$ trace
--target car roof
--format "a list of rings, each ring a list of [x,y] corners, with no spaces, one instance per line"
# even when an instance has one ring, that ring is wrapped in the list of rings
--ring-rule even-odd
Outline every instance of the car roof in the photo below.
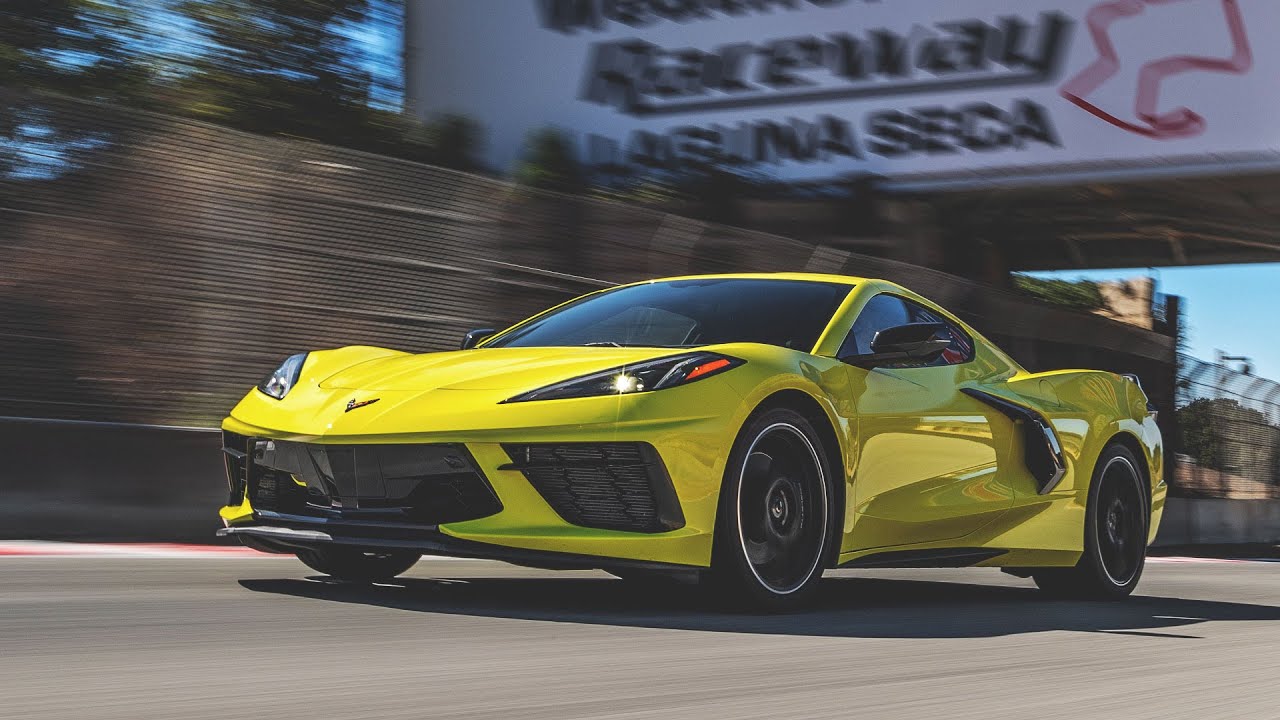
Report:
[[[887,280],[835,274],[792,272],[777,272],[775,273],[747,273],[707,274],[661,278],[629,284],[637,285],[653,282],[705,279],[750,279],[783,280],[840,284],[852,287],[858,285],[868,286],[880,292],[888,292],[901,295],[939,311],[950,320],[963,326],[971,333],[977,332],[945,308],[902,285]]]
[[[762,279],[785,280],[830,283],[850,285],[864,284],[871,282],[886,282],[873,279],[844,275],[816,273],[792,272],[776,272],[774,273],[736,273],[692,275],[658,278],[641,282],[662,282],[682,280],[713,279]]]

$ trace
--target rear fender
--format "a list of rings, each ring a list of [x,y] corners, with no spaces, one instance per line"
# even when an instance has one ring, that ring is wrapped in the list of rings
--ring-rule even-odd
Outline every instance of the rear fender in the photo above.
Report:
[[[1163,486],[1163,442],[1153,414],[1148,409],[1148,399],[1138,384],[1125,377],[1110,372],[1083,370],[1068,370],[1031,374],[1020,374],[1002,385],[982,388],[1039,411],[1051,422],[1061,442],[1068,469],[1059,491],[1075,493],[1082,504],[1087,500],[1088,484],[1096,463],[1104,448],[1118,436],[1126,435],[1140,448],[1153,493]]]

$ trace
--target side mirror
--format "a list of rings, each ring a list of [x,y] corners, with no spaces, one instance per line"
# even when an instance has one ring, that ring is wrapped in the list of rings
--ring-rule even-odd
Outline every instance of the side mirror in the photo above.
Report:
[[[932,363],[950,346],[952,341],[944,323],[913,323],[879,330],[872,341],[870,354],[854,355],[839,358],[844,362],[860,367],[869,368],[903,362]]]
[[[460,350],[465,350],[473,348],[482,341],[495,334],[498,330],[491,328],[470,330],[464,337],[460,345]]]

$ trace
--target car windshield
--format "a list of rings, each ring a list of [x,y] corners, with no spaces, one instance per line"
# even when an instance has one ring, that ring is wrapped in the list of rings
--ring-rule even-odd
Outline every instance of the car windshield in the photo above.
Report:
[[[586,297],[521,325],[493,339],[485,347],[539,347],[588,345],[682,347],[738,342],[756,342],[804,351],[811,350],[832,316],[852,288],[850,284],[774,279],[705,278],[647,283],[621,288]]]

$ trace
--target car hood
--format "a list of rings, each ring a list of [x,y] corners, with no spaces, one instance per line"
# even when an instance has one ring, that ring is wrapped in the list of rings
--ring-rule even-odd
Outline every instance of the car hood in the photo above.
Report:
[[[526,390],[603,370],[682,353],[682,349],[662,348],[561,347],[534,348],[487,348],[413,355],[395,355],[361,362],[329,376],[319,383],[322,389],[346,389],[366,391],[426,391],[440,389],[473,390]]]

